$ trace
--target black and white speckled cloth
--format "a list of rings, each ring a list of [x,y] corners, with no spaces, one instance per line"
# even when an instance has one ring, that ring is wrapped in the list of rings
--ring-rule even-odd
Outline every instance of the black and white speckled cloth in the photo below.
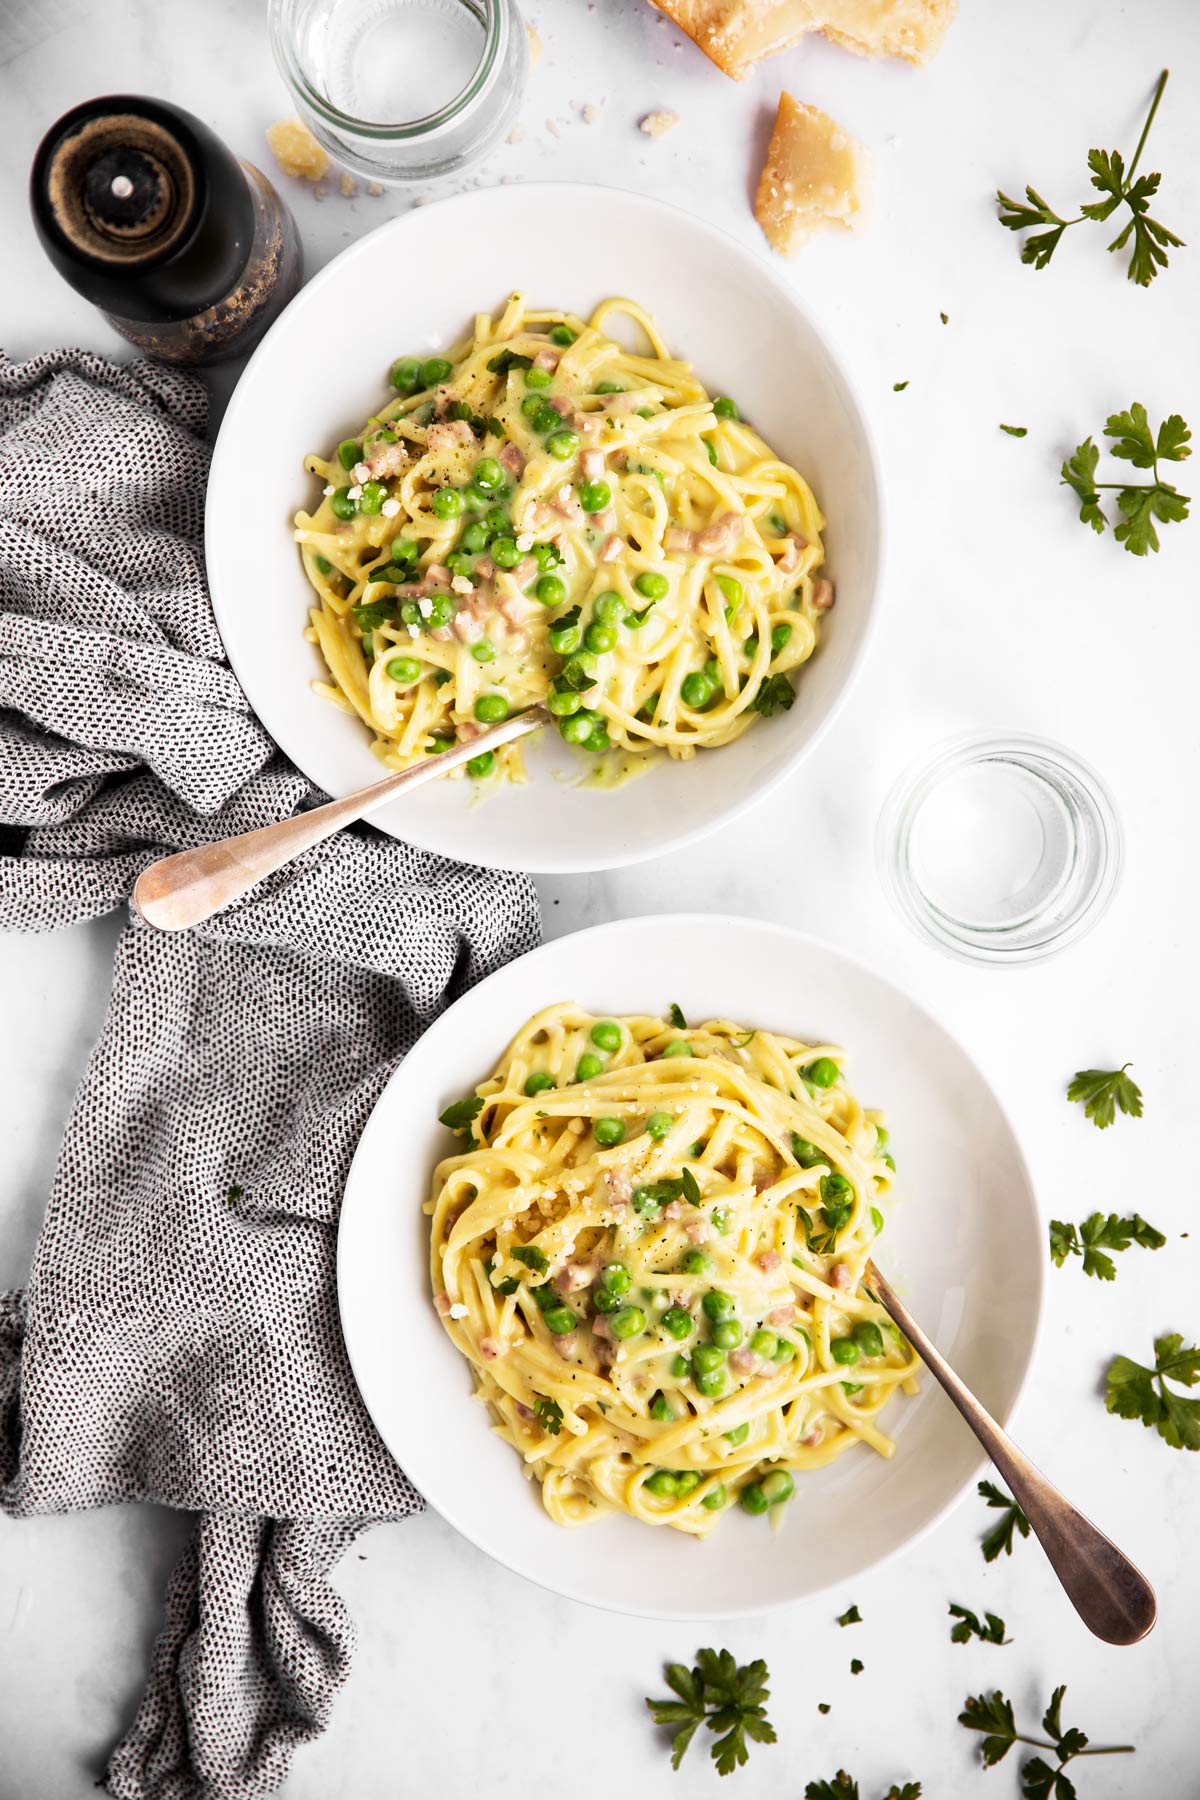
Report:
[[[538,939],[537,901],[527,879],[446,863],[363,827],[314,849],[205,927],[162,937],[132,919],[119,942],[109,1014],[75,1100],[26,1290],[0,1297],[0,1506],[16,1517],[120,1501],[156,1501],[197,1513],[195,1535],[171,1580],[144,1701],[106,1771],[118,1800],[251,1800],[283,1782],[294,1747],[321,1732],[353,1651],[353,1626],[327,1575],[367,1523],[409,1516],[422,1502],[376,1435],[351,1378],[340,1337],[334,1283],[335,1223],[355,1141],[386,1078],[449,998]],[[206,595],[201,550],[206,395],[195,378],[140,362],[120,368],[83,353],[55,352],[18,367],[0,356],[0,829],[0,925],[46,931],[123,905],[142,866],[163,852],[273,821],[320,797],[266,738],[225,661]]]

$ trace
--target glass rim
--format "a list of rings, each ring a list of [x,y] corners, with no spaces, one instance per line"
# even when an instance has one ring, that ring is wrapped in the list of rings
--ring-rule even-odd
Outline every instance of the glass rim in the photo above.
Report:
[[[296,53],[293,36],[288,26],[302,0],[270,0],[268,20],[271,45],[276,64],[293,94],[331,128],[371,142],[383,143],[421,140],[461,115],[483,91],[498,59],[504,14],[503,0],[465,0],[474,10],[482,13],[485,36],[481,56],[469,80],[442,107],[419,118],[393,122],[367,121],[332,104],[314,88]]]
[[[971,732],[944,742],[901,775],[886,798],[876,829],[876,860],[879,879],[903,918],[919,936],[947,954],[978,964],[1000,967],[1039,961],[1078,941],[1094,928],[1107,910],[1115,892],[1123,864],[1123,834],[1115,804],[1105,782],[1090,764],[1058,742],[1029,733]],[[1041,936],[1013,938],[1014,926],[987,928],[965,926],[937,907],[917,883],[909,858],[913,830],[922,807],[936,787],[958,769],[1003,755],[1036,771],[1039,763],[1072,782],[1084,799],[1096,830],[1099,859],[1096,877],[1065,917],[1047,921]]]

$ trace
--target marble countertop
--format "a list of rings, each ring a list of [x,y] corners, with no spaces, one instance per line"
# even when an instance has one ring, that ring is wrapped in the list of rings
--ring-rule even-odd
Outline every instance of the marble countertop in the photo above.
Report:
[[[546,933],[687,904],[794,923],[874,963],[942,1017],[975,1054],[1013,1115],[1048,1217],[1138,1209],[1172,1236],[1162,1253],[1128,1252],[1112,1285],[1051,1269],[1049,1315],[1038,1366],[1017,1421],[1020,1442],[1147,1569],[1162,1598],[1161,1624],[1140,1648],[1114,1651],[1087,1637],[1033,1543],[988,1569],[977,1548],[985,1511],[974,1497],[907,1556],[842,1596],[744,1623],[692,1628],[607,1616],[555,1599],[486,1561],[434,1516],[373,1532],[336,1574],[360,1628],[355,1668],[323,1739],[297,1754],[285,1800],[381,1800],[398,1794],[517,1795],[536,1777],[583,1799],[724,1793],[702,1750],[674,1777],[641,1702],[662,1687],[661,1665],[711,1641],[770,1663],[779,1746],[757,1751],[732,1788],[741,1800],[798,1799],[806,1782],[848,1768],[871,1800],[894,1780],[922,1779],[927,1798],[1017,1794],[1017,1757],[985,1778],[956,1716],[967,1693],[1003,1686],[1024,1718],[1038,1717],[1054,1684],[1069,1683],[1066,1717],[1100,1741],[1135,1742],[1138,1754],[1074,1768],[1082,1800],[1142,1800],[1187,1792],[1194,1722],[1182,1704],[1195,1668],[1200,1462],[1103,1411],[1102,1369],[1117,1349],[1144,1359],[1157,1332],[1200,1333],[1200,1258],[1194,1156],[1198,721],[1200,522],[1169,528],[1160,557],[1136,560],[1082,528],[1057,474],[1064,453],[1130,400],[1200,418],[1200,260],[1186,249],[1148,292],[1129,285],[1099,230],[1079,229],[1042,274],[1023,267],[989,195],[1028,180],[1067,204],[1083,198],[1089,145],[1132,147],[1159,68],[1174,70],[1145,166],[1165,171],[1161,216],[1185,238],[1200,239],[1200,12],[1180,1],[971,1],[929,71],[869,64],[815,40],[733,85],[640,0],[530,0],[547,51],[524,107],[524,137],[454,187],[544,177],[597,179],[697,207],[750,244],[758,235],[747,205],[780,86],[824,107],[876,150],[876,216],[862,237],[813,243],[788,276],[853,367],[879,435],[890,493],[891,557],[881,627],[853,703],[801,769],[745,820],[674,861],[542,883]],[[942,739],[989,727],[1055,736],[1094,763],[1116,795],[1128,858],[1118,898],[1098,931],[1057,959],[1006,974],[953,962],[918,942],[892,912],[874,873],[873,824],[898,772]],[[263,127],[286,109],[257,5],[173,0],[56,0],[37,11],[0,0],[4,267],[0,337],[17,357],[66,341],[124,354],[103,323],[54,276],[36,244],[24,202],[27,168],[44,126],[68,106],[105,89],[158,93],[200,113],[240,154],[266,162]],[[139,1696],[163,1590],[187,1521],[131,1507],[0,1525],[0,1800],[84,1800]],[[72,1090],[102,1020],[118,919],[49,937],[0,940],[0,1125],[10,1146],[0,1191],[0,1287],[24,1279]],[[407,193],[348,199],[291,191],[311,270],[412,201]],[[1098,1134],[1063,1097],[1073,1070],[1130,1059],[1146,1095],[1146,1117]],[[949,1643],[949,1599],[1005,1617],[1011,1648]],[[659,106],[679,113],[679,129],[658,142],[638,133],[637,118]],[[854,1601],[866,1622],[843,1633],[832,1615]]]

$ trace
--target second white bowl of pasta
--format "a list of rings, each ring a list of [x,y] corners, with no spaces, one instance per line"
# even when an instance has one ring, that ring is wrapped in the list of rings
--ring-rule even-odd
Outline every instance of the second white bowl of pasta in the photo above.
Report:
[[[293,761],[335,795],[427,758],[540,700],[558,725],[374,814],[379,826],[426,848],[493,866],[551,871],[614,866],[678,848],[763,795],[817,739],[843,698],[870,631],[881,553],[881,498],[869,433],[848,381],[817,329],[760,260],[697,219],[650,200],[602,189],[534,186],[475,193],[413,212],[358,243],[312,281],[267,336],[235,392],[214,454],[205,545],[215,610],[231,661],[262,721]],[[486,241],[490,254],[467,276],[455,246]],[[545,217],[555,217],[553,259],[539,249]]]

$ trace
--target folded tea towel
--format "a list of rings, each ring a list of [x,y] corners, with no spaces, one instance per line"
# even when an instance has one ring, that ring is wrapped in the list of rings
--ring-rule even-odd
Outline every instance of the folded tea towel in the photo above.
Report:
[[[172,1576],[145,1697],[105,1776],[119,1800],[250,1800],[283,1782],[294,1747],[322,1730],[353,1648],[353,1626],[327,1575],[366,1524],[411,1515],[422,1502],[377,1436],[351,1379],[339,1331],[334,1278],[338,1207],[354,1144],[383,1083],[429,1022],[464,987],[538,940],[538,912],[529,881],[437,859],[362,827],[314,849],[205,927],[162,937],[132,919],[119,942],[109,1013],[73,1108],[26,1290],[0,1297],[0,1505],[13,1516],[147,1500],[196,1512],[195,1537]],[[206,466],[204,389],[195,378],[140,362],[119,368],[85,353],[55,352],[18,366],[0,357],[0,829],[0,925],[45,931],[124,904],[139,870],[161,853],[274,821],[322,798],[271,745],[225,662],[206,594],[200,540]]]

